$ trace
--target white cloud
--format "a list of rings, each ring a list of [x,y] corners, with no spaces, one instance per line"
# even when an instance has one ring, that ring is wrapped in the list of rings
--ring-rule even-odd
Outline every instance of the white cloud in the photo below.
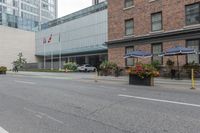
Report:
[[[74,12],[87,7],[92,5],[92,0],[58,0],[58,17],[61,17]]]

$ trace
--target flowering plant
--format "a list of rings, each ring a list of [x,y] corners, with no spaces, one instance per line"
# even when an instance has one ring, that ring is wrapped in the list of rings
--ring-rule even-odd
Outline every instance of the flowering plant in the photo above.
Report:
[[[160,75],[158,71],[151,65],[149,64],[144,64],[141,63],[137,64],[135,66],[131,67],[128,69],[128,73],[131,74],[139,76],[140,78],[151,77],[158,77]]]

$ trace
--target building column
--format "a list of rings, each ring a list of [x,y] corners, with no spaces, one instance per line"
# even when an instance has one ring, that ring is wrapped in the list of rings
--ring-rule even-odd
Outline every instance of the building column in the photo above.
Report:
[[[53,59],[53,53],[51,51],[51,70],[55,69],[54,68],[53,62],[54,64]]]
[[[89,57],[87,56],[85,56],[85,64],[89,64]]]
[[[68,58],[67,62],[70,62],[70,57],[66,57]]]
[[[43,65],[43,69],[46,69],[46,56],[44,54]]]
[[[18,2],[19,6],[19,9],[18,7],[19,10],[18,9],[19,14],[19,17],[21,17],[21,0],[19,0],[19,4]]]

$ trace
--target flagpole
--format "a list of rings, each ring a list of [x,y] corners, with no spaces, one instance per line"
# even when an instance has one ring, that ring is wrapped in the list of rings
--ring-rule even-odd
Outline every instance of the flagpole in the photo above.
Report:
[[[53,52],[51,52],[51,70],[53,70]]]
[[[45,43],[44,46],[44,69],[46,69],[46,58],[45,53],[46,55]]]
[[[59,43],[60,47],[59,52],[59,71],[61,71],[61,61],[62,63],[61,56],[61,45],[60,32],[59,35]]]

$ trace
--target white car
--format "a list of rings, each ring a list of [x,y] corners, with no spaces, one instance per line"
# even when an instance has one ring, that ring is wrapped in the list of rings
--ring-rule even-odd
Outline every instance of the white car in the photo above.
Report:
[[[79,66],[78,69],[77,67],[78,71],[91,72],[92,71],[93,73],[96,69],[96,68],[88,64],[84,64],[86,65]]]

